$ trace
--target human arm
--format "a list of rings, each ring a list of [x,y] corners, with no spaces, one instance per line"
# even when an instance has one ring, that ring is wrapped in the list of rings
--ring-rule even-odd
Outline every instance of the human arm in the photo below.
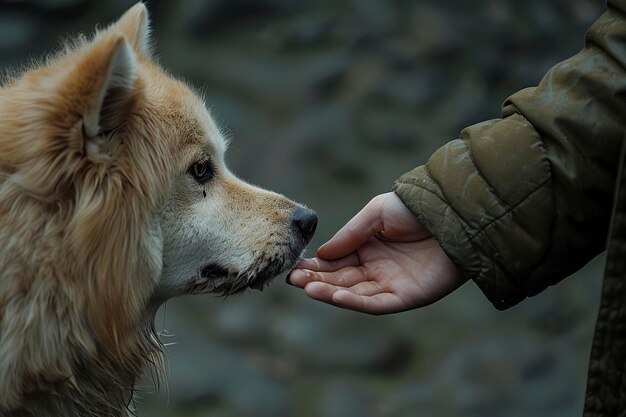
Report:
[[[394,191],[420,222],[434,237],[465,278],[473,279],[497,308],[504,309],[558,282],[585,264],[605,247],[619,153],[623,142],[626,87],[626,1],[608,1],[609,10],[589,29],[583,51],[551,69],[537,87],[523,90],[510,97],[503,106],[502,118],[481,123],[463,130],[460,139],[450,142],[437,151],[426,164],[402,176],[395,184]],[[318,257],[329,256],[322,251]]]

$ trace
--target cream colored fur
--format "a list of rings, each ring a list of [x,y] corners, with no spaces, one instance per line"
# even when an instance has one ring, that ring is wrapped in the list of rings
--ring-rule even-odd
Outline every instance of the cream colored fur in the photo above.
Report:
[[[224,163],[225,143],[201,100],[186,84],[169,76],[150,58],[148,17],[145,7],[138,3],[117,22],[88,40],[82,39],[48,61],[6,81],[0,90],[0,307],[0,416],[125,416],[132,398],[134,381],[147,365],[161,363],[160,345],[152,329],[154,314],[160,303],[173,296],[207,292],[230,294],[251,286],[262,287],[268,279],[295,264],[310,237],[294,230],[292,215],[299,206],[280,195],[248,185],[231,174]],[[194,164],[210,160],[211,178],[203,185],[192,176]]]

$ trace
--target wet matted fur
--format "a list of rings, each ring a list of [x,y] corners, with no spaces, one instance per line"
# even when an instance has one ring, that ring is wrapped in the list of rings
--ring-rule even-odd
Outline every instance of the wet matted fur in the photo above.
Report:
[[[163,301],[174,296],[195,293],[231,294],[249,287],[261,288],[269,279],[294,265],[314,232],[316,221],[314,213],[282,196],[246,184],[230,173],[223,161],[226,144],[199,97],[186,84],[166,74],[150,57],[148,16],[145,6],[137,4],[115,23],[89,39],[81,38],[47,61],[5,81],[0,90],[0,304],[0,416],[126,416],[137,376],[150,364],[161,364],[160,344],[153,330],[154,313]]]

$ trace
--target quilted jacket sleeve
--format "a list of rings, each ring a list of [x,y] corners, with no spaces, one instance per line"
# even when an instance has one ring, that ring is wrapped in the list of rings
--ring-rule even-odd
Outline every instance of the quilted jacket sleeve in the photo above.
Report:
[[[626,119],[626,0],[608,1],[608,10],[589,28],[583,51],[550,69],[537,87],[522,90],[505,101],[501,119],[488,121],[463,129],[460,139],[451,141],[434,153],[427,163],[405,174],[396,181],[394,190],[408,207],[433,234],[456,265],[480,287],[497,309],[505,309],[559,281],[574,272],[605,248],[609,225],[615,179]]]

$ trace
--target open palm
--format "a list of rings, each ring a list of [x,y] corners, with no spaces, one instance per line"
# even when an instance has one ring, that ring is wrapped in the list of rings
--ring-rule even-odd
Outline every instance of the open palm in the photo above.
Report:
[[[454,265],[437,242],[394,193],[385,193],[374,198],[328,242],[318,249],[317,258],[304,259],[288,278],[293,285],[303,288],[309,297],[341,307],[373,314],[384,314],[398,312],[424,306],[434,302],[453,291],[465,282]]]

